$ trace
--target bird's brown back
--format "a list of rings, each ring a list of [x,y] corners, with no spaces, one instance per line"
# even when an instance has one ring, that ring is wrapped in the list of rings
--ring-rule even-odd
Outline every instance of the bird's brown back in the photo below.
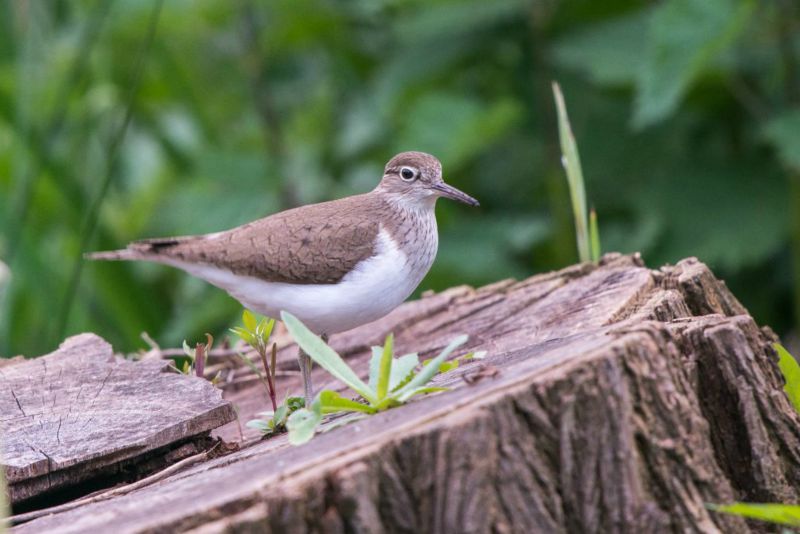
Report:
[[[129,245],[128,250],[142,255],[141,259],[157,261],[171,260],[212,265],[229,270],[236,274],[252,276],[268,281],[298,284],[328,284],[337,283],[360,262],[372,256],[382,214],[392,208],[374,192],[287,210],[217,234],[140,241]]]

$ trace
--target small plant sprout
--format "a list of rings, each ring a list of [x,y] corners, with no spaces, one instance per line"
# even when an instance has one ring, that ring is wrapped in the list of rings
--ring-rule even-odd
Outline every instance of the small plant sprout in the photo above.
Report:
[[[184,360],[182,367],[177,370],[184,374],[194,374],[198,377],[203,378],[205,371],[205,365],[208,359],[208,355],[212,348],[214,339],[210,334],[206,333],[206,343],[197,343],[193,350],[184,339],[183,343],[183,349],[188,359]],[[219,373],[210,381],[214,384],[219,380]]]
[[[276,400],[275,377],[277,354],[277,348],[275,344],[270,344],[270,339],[275,323],[274,319],[266,317],[259,319],[251,312],[245,308],[242,315],[243,327],[235,327],[230,329],[258,353],[265,371],[263,375],[252,361],[241,353],[237,354],[247,366],[257,375],[264,385],[273,407],[273,412],[277,413],[278,408]]]
[[[255,429],[266,435],[270,435],[282,431],[286,429],[286,422],[291,414],[304,407],[305,402],[302,397],[290,396],[283,401],[274,412],[263,412],[256,414],[262,418],[250,420],[246,424],[247,427]]]
[[[469,338],[465,335],[459,336],[452,341],[436,357],[426,361],[419,372],[414,372],[420,363],[417,353],[406,354],[397,358],[393,357],[393,335],[388,335],[383,347],[374,347],[370,363],[368,383],[364,383],[336,352],[310,330],[298,319],[288,312],[281,312],[282,320],[295,341],[312,359],[330,374],[344,383],[362,398],[363,402],[346,398],[334,391],[324,390],[319,393],[310,407],[298,410],[289,417],[286,424],[290,443],[297,445],[304,443],[312,438],[323,415],[341,412],[354,412],[364,414],[371,414],[402,405],[415,395],[443,391],[449,388],[433,387],[426,385],[438,372],[448,356]],[[472,353],[458,359],[462,360],[481,357],[484,353],[476,354]],[[458,361],[449,362],[448,370],[457,367]]]

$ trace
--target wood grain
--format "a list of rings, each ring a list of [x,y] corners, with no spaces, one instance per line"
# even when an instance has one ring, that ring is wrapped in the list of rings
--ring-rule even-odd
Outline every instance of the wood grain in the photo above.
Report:
[[[235,416],[232,406],[221,398],[221,392],[204,380],[171,372],[164,361],[129,361],[113,355],[111,345],[91,333],[68,338],[55,352],[45,356],[0,368],[0,457],[5,468],[12,503],[17,503],[38,495],[88,480],[104,469],[203,434],[233,420]]]

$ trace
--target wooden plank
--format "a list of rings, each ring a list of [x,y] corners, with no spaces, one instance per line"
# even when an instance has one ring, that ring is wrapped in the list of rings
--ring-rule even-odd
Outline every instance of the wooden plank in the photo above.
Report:
[[[104,532],[182,531],[335,532],[747,532],[750,526],[741,519],[710,513],[704,503],[738,500],[795,502],[800,496],[800,419],[787,401],[771,344],[775,335],[759,328],[736,300],[705,266],[693,259],[652,271],[636,257],[607,256],[599,266],[583,265],[518,282],[507,281],[476,290],[461,288],[408,304],[376,324],[335,337],[333,343],[362,374],[367,374],[368,346],[394,330],[397,351],[437,351],[459,332],[472,334],[468,348],[490,351],[486,361],[467,363],[436,381],[453,389],[327,432],[301,447],[289,447],[283,435],[177,473],[162,482],[104,502],[98,502],[19,525],[13,532]],[[287,376],[278,388],[294,388],[295,377]]]
[[[235,414],[231,405],[221,397],[221,392],[205,380],[170,372],[165,361],[130,361],[114,355],[111,346],[96,335],[84,334],[68,338],[54,353],[0,368],[0,457],[6,470],[11,502],[15,503],[89,479],[102,469],[208,432],[234,419]]]

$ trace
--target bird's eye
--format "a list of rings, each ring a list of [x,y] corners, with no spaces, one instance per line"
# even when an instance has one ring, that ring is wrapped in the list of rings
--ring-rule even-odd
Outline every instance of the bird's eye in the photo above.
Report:
[[[409,182],[415,180],[418,176],[418,172],[416,169],[409,167],[402,167],[400,174],[401,178],[405,181]]]

